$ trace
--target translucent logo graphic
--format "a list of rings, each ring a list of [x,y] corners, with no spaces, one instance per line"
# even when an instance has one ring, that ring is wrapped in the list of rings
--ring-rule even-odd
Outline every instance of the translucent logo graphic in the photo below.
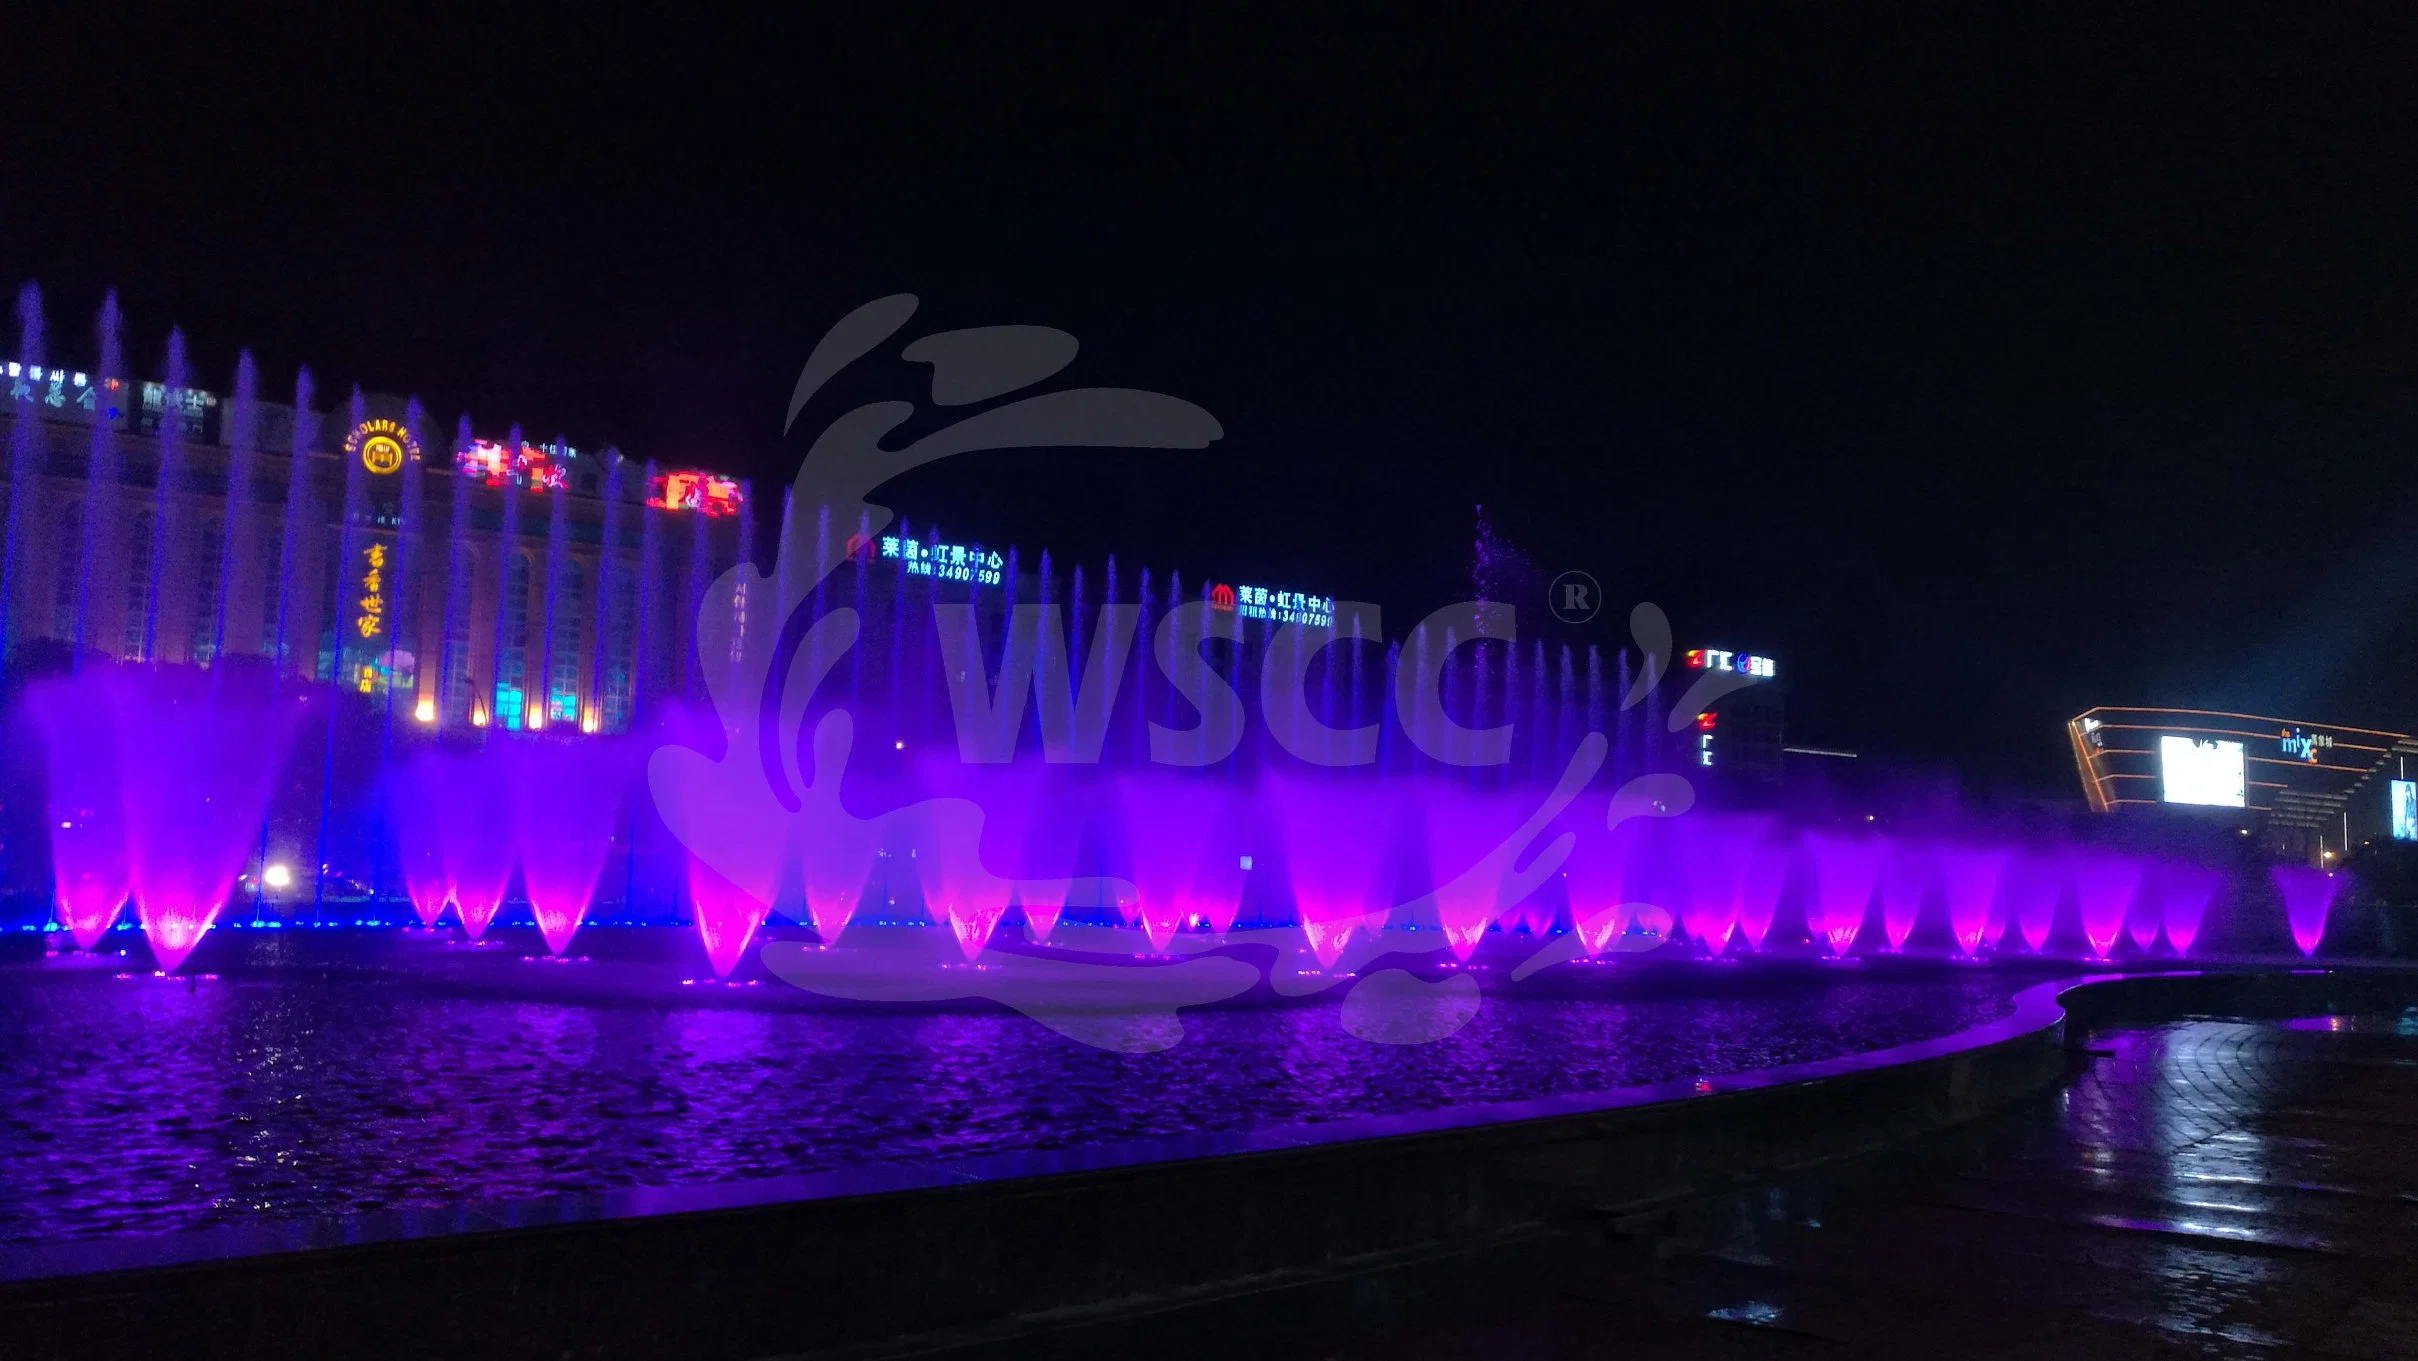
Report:
[[[1007,600],[988,626],[1001,637],[994,665],[976,605],[934,600],[930,619],[955,742],[946,770],[885,811],[860,817],[840,791],[865,760],[859,716],[842,703],[813,712],[819,688],[865,644],[868,621],[852,603],[817,603],[817,587],[843,563],[897,559],[897,569],[978,587],[1012,585],[1014,572],[987,552],[941,552],[891,532],[895,513],[871,499],[886,481],[944,458],[1002,449],[1108,447],[1162,459],[1187,457],[1223,436],[1213,415],[1183,398],[1121,387],[1068,387],[1031,393],[1075,361],[1076,337],[1042,326],[992,326],[924,334],[896,350],[897,360],[927,367],[931,407],[980,409],[893,447],[895,433],[926,412],[908,400],[861,404],[824,424],[799,468],[771,574],[742,561],[709,589],[695,624],[715,730],[656,750],[647,777],[660,815],[690,853],[697,908],[752,929],[785,893],[800,893],[820,943],[767,942],[764,966],[788,984],[828,997],[883,1002],[995,1001],[1085,1045],[1140,1054],[1182,1042],[1181,1009],[1232,999],[1261,985],[1288,999],[1348,986],[1340,1022],[1372,1044],[1430,1044],[1466,1027],[1484,1007],[1474,971],[1440,967],[1430,979],[1386,961],[1445,952],[1466,963],[1482,936],[1558,879],[1574,929],[1538,942],[1511,979],[1582,956],[1659,947],[1676,928],[1667,910],[1630,899],[1624,864],[1639,827],[1686,813],[1696,800],[1684,776],[1646,773],[1600,793],[1611,742],[1602,730],[1570,734],[1566,757],[1527,786],[1532,807],[1511,782],[1414,817],[1416,778],[1376,774],[1381,727],[1318,702],[1309,679],[1386,637],[1378,605],[1214,582],[1147,622],[1143,608],[1113,599],[1093,607],[1087,648],[1060,600]],[[1471,600],[1419,620],[1381,678],[1398,732],[1430,769],[1484,771],[1510,760],[1515,725],[1479,726],[1446,661],[1471,641],[1519,642],[1511,605]],[[1006,871],[984,848],[1012,826],[1027,845],[1050,839],[1061,796],[1102,763],[1127,663],[1142,646],[1198,721],[1150,718],[1144,760],[1122,762],[1111,784],[1140,826],[1128,873],[1079,875],[1070,834],[1042,874]],[[1236,928],[1245,864],[1222,854],[1214,832],[1242,800],[1276,826],[1298,926]],[[791,428],[835,375],[893,342],[918,306],[902,294],[865,304],[833,326],[804,365],[788,408]],[[1240,642],[1246,607],[1270,632],[1255,677],[1260,721],[1282,760],[1258,762],[1240,791],[1229,763],[1250,724],[1243,690],[1203,658],[1207,642]],[[869,887],[905,863],[938,930],[855,931]],[[1611,704],[1639,706],[1671,665],[1670,626],[1657,607],[1639,605],[1629,623],[1644,667]],[[1382,887],[1381,858],[1404,825],[1416,826],[1434,873],[1403,901]],[[1672,733],[1745,677],[1705,675],[1667,715]],[[1071,905],[1113,910],[1118,926],[1060,923]],[[1591,616],[1601,597],[1591,578],[1568,595]],[[996,939],[1012,908],[1023,918],[1025,941]],[[1039,761],[1023,738],[1028,713],[1039,720]]]

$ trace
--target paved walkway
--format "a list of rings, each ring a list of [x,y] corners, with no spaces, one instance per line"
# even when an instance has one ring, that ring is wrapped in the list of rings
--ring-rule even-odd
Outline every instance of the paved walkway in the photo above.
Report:
[[[1338,1358],[1342,1361],[1592,1357],[1784,1358],[1874,1356],[1985,1358],[2418,1357],[2418,1011],[2403,1016],[2273,1023],[2206,1020],[2088,1036],[2087,1068],[2052,1097],[1931,1143],[1740,1193],[1669,1218],[1651,1238],[1610,1241],[1591,1233],[1027,1340],[990,1354]]]

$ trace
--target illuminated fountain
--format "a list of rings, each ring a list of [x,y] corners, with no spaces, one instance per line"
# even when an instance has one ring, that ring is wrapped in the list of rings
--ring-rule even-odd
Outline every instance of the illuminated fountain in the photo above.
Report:
[[[2271,870],[2271,880],[2284,905],[2288,924],[2295,943],[2304,956],[2313,957],[2322,941],[2332,906],[2343,885],[2342,877],[2335,872],[2306,866],[2277,866]]]
[[[1967,957],[1976,956],[1985,945],[1995,948],[2008,923],[1998,893],[2010,855],[2001,849],[1951,845],[1941,851],[1940,866],[1945,888],[1951,932],[1960,951]]]
[[[1118,782],[1118,799],[1135,893],[1137,919],[1155,950],[1165,950],[1178,927],[1196,919],[1219,937],[1231,930],[1239,905],[1245,876],[1234,828],[1238,802],[1224,784],[1200,775],[1151,774],[1130,776]]]
[[[2145,865],[2135,857],[2109,853],[2083,852],[2076,857],[2073,870],[2075,892],[2085,934],[2095,958],[2107,959],[2121,935],[2144,874]]]
[[[120,789],[119,735],[112,698],[95,677],[43,681],[30,688],[26,704],[44,740],[47,780],[46,807],[58,917],[80,947],[92,950],[115,922],[127,898],[130,884],[128,847]]]
[[[1763,950],[1787,884],[1794,848],[1786,841],[1775,837],[1767,826],[1752,834],[1740,851],[1744,860],[1740,889],[1738,932],[1750,949],[1759,952]]]
[[[634,770],[632,754],[624,742],[532,737],[504,748],[513,796],[520,868],[529,904],[550,953],[562,955],[583,921],[612,850],[616,827]]]
[[[731,882],[701,860],[691,856],[687,863],[687,882],[695,924],[712,969],[718,978],[727,978],[736,967],[753,935],[762,925],[770,909],[767,898]]]
[[[2189,954],[2207,910],[2222,884],[2223,877],[2213,870],[2188,864],[2170,863],[2160,867],[2157,895],[2161,924],[2170,949],[2178,957]]]
[[[1517,822],[1518,812],[1495,806],[1500,802],[1436,780],[1418,790],[1429,861],[1427,868],[1435,885],[1432,895],[1436,918],[1448,945],[1458,959],[1467,962],[1490,927],[1511,905],[1503,902],[1504,873],[1480,864]]]
[[[435,758],[431,780],[437,838],[441,848],[447,892],[465,934],[473,943],[481,938],[503,906],[515,870],[515,833],[510,784],[497,751],[490,749],[471,754]]]
[[[1383,782],[1316,779],[1289,775],[1269,778],[1273,805],[1282,822],[1282,838],[1297,922],[1321,966],[1332,968],[1356,932],[1382,928],[1386,909],[1378,889],[1379,864],[1395,830],[1399,794]]]
[[[1900,842],[1891,848],[1879,877],[1884,934],[1888,950],[1893,953],[1901,952],[1915,927],[1920,910],[1930,888],[1936,862],[1931,848],[1912,842]]]
[[[2009,913],[2028,949],[2036,955],[2044,950],[2053,929],[2056,908],[2063,891],[2065,874],[2061,856],[2026,851],[2017,855],[2009,866],[2005,881],[2005,890],[2010,902]]]
[[[1572,925],[1587,955],[1598,955],[1611,948],[1628,930],[1631,914],[1627,882],[1630,863],[1635,854],[1639,828],[1633,823],[1611,828],[1605,835],[1579,837],[1565,868],[1565,885]],[[1602,808],[1602,802],[1590,800],[1579,806],[1590,811]],[[1595,819],[1581,818],[1582,827]]]
[[[1807,905],[1808,926],[1818,941],[1826,942],[1834,958],[1849,954],[1863,925],[1887,845],[1881,839],[1844,837],[1830,834],[1808,834],[1805,840],[1814,871],[1814,892]]]
[[[395,832],[400,873],[406,896],[423,926],[436,927],[451,893],[446,864],[441,808],[448,794],[439,776],[443,766],[433,753],[426,753],[391,773],[388,819]]]
[[[291,696],[281,701],[266,685],[175,668],[94,666],[75,676],[42,682],[34,688],[33,710],[45,732],[58,912],[80,945],[91,948],[115,918],[120,902],[130,896],[158,964],[164,971],[176,971],[217,919],[255,846],[271,789],[301,707]]]

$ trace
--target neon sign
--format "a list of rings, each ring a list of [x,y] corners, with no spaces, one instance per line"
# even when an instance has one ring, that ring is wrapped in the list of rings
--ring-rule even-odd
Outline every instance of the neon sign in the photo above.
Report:
[[[553,455],[575,456],[575,452],[563,446],[522,444],[517,454],[510,453],[500,441],[473,440],[468,447],[456,453],[457,471],[477,479],[487,486],[501,488],[507,480],[531,489],[552,490],[565,486],[568,470]]]
[[[381,418],[364,421],[348,433],[344,446],[347,456],[358,458],[367,472],[379,475],[391,474],[400,470],[406,460],[417,461],[420,457],[420,446],[410,431],[400,423],[389,419]]]
[[[1229,585],[1219,583],[1212,586],[1209,595],[1209,601],[1212,609],[1219,612],[1230,613],[1235,611],[1237,603],[1235,589]]]
[[[1776,676],[1776,664],[1772,658],[1716,649],[1691,649],[1685,655],[1685,664],[1691,669],[1713,670],[1766,679]]]
[[[743,493],[737,479],[695,470],[677,470],[660,474],[653,479],[649,489],[648,504],[666,510],[699,512],[709,517],[723,517],[737,514],[743,505]]]
[[[10,362],[3,369],[9,382],[9,395],[14,402],[38,405],[62,413],[71,410],[92,413],[99,409],[101,392],[116,393],[122,386],[118,379],[96,380],[88,373]],[[112,397],[105,418],[114,421],[124,418]]]
[[[1332,627],[1334,622],[1334,598],[1272,589],[1254,585],[1232,587],[1235,599],[1234,611],[1241,617],[1282,624],[1302,624],[1317,627]],[[1213,608],[1216,590],[1227,589],[1221,585],[1212,591]]]
[[[995,551],[986,553],[980,546],[921,542],[897,536],[884,536],[880,541],[880,557],[899,561],[905,574],[994,586],[1002,583],[1003,558]]]
[[[388,548],[384,542],[372,542],[362,550],[365,564],[355,625],[359,637],[365,640],[376,638],[384,630],[384,612],[386,605],[384,573],[388,563]]]
[[[2330,750],[2335,744],[2330,734],[2306,734],[2300,728],[2284,729],[2279,735],[2279,748],[2284,758],[2295,759],[2314,764],[2319,761],[2319,751]]]
[[[180,432],[188,437],[201,438],[205,431],[208,411],[219,404],[216,394],[197,388],[179,388],[172,392],[160,383],[144,382],[141,391],[142,414],[137,426],[146,432],[159,429],[167,410],[174,408]]]

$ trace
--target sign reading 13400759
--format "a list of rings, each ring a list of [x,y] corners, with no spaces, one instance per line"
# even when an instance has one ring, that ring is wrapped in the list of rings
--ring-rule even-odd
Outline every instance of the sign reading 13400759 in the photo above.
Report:
[[[364,469],[372,474],[383,475],[397,473],[407,460],[415,461],[420,458],[420,447],[409,429],[399,422],[390,419],[378,418],[363,421],[348,433],[345,444],[346,456],[360,459]]]

